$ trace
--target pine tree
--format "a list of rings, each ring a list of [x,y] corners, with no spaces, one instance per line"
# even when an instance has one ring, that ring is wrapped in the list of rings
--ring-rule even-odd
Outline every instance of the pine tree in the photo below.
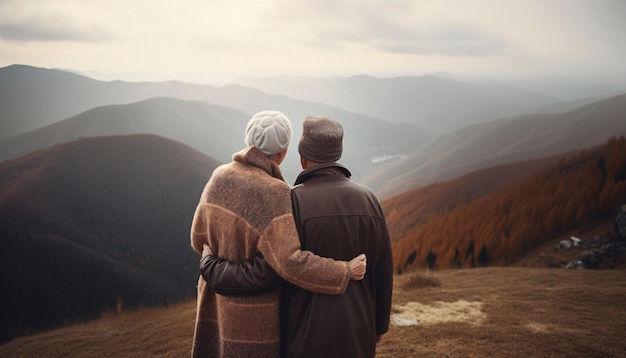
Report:
[[[487,248],[485,244],[483,244],[478,256],[478,261],[480,265],[484,267],[489,265],[490,260],[489,255],[487,251]]]
[[[436,266],[435,265],[437,259],[437,255],[431,250],[429,250],[427,255],[425,261],[426,266],[430,269],[432,269]]]

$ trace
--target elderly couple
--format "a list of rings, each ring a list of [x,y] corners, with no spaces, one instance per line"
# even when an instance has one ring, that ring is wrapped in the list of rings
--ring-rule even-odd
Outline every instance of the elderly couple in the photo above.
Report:
[[[381,206],[371,190],[350,181],[350,171],[336,162],[342,155],[343,126],[336,121],[323,117],[308,117],[304,120],[303,133],[298,146],[302,169],[293,189],[284,181],[279,166],[285,157],[292,133],[290,121],[279,111],[262,111],[253,116],[246,127],[245,138],[246,148],[234,154],[232,162],[218,167],[205,186],[194,216],[191,231],[191,245],[201,254],[196,323],[192,351],[194,357],[374,357],[377,346],[388,329],[392,294],[392,260],[389,236]]]

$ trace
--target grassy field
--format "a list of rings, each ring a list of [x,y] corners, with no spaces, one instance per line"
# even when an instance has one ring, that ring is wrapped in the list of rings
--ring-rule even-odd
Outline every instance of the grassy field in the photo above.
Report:
[[[606,270],[598,271],[510,267],[506,268],[487,268],[411,273],[395,277],[392,316],[393,323],[377,353],[377,357],[626,357],[626,270]],[[120,314],[110,313],[98,320],[19,338],[0,346],[0,357],[188,357],[190,352],[195,315],[195,301],[169,307],[145,309]]]

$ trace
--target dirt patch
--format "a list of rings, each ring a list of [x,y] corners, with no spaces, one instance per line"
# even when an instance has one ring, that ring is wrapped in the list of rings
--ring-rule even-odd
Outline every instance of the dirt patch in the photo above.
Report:
[[[482,310],[483,302],[471,302],[463,300],[454,302],[445,302],[437,301],[430,305],[424,305],[418,302],[409,302],[404,305],[394,305],[392,309],[391,324],[398,326],[425,325],[453,322],[465,322],[476,325],[481,325],[486,316]]]

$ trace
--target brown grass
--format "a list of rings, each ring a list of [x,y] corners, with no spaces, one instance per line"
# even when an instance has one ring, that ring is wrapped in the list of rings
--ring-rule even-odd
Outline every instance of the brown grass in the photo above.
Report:
[[[412,317],[420,324],[409,326],[392,325],[376,357],[626,357],[626,272],[622,270],[607,270],[599,271],[509,267],[439,271],[425,274],[407,274],[395,277],[392,319]],[[0,346],[0,357],[189,357],[195,314],[195,302],[190,302],[167,308],[154,308],[108,315],[96,321],[67,327],[17,339]],[[414,282],[440,282],[440,285],[421,285]]]
[[[410,274],[406,274],[407,278],[402,281],[404,283],[400,289],[404,290],[408,290],[424,288],[429,287],[436,287],[441,285],[441,281],[436,277],[432,271],[427,271],[423,273],[421,272],[417,272]]]
[[[377,357],[612,357],[626,357],[626,272],[620,270],[606,271],[524,268],[483,268],[475,269],[442,271],[437,273],[442,286],[412,290],[394,290],[394,308],[402,307],[413,301],[434,309],[441,306],[441,302],[451,305],[466,302],[467,307],[481,307],[482,315],[472,315],[468,308],[468,316],[445,322],[420,321],[418,326],[391,326],[384,345],[379,349]],[[412,278],[408,275],[396,276],[395,287],[402,287]],[[439,314],[446,315],[445,311],[439,309]]]

